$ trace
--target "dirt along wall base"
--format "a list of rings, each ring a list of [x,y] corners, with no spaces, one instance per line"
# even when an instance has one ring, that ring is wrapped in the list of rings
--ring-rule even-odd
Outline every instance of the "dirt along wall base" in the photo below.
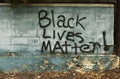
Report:
[[[76,56],[64,55],[58,54],[54,55],[50,55],[48,54],[49,55],[32,56],[25,57],[21,56],[14,56],[14,55],[12,56],[0,57],[0,71],[7,72],[7,73],[11,72],[10,73],[14,72],[16,73],[21,72],[38,71],[38,72],[49,71],[66,71],[73,70],[78,72],[82,72],[97,70],[109,70],[113,69],[118,68],[120,67],[120,58],[118,56],[112,55],[74,55]]]

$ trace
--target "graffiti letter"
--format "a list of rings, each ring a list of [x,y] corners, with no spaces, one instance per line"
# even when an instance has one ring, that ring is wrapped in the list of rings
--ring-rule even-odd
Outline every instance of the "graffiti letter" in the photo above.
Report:
[[[72,32],[68,32],[67,36],[66,37],[67,40],[74,42],[74,33]],[[71,37],[72,37],[72,38],[71,39]]]
[[[71,48],[75,48],[75,54],[79,53],[77,51],[77,49],[81,47],[77,46],[76,42],[75,44],[74,42],[75,46]]]
[[[46,30],[44,28],[43,37],[44,38],[51,38],[51,36],[46,36]]]
[[[64,15],[60,15],[59,14],[58,19],[61,18],[62,18],[62,20],[58,20],[57,24],[59,28],[60,27],[64,27],[67,28],[69,26],[65,26],[65,16]],[[62,24],[61,25],[61,23],[62,23]]]
[[[80,39],[79,43],[82,43],[84,40],[82,36],[80,35],[83,33],[77,33],[75,34],[77,38],[78,36],[81,40]]]
[[[57,33],[60,40],[62,39],[64,34],[66,31],[64,31],[61,36],[58,31],[58,33]]]
[[[81,44],[80,51],[86,53],[90,53],[91,52],[90,45],[86,44],[83,44],[82,46]]]
[[[59,42],[60,41],[57,41],[54,46],[53,51],[54,54],[55,50],[60,49],[63,54],[64,54],[64,51],[61,46]]]
[[[98,51],[98,46],[100,49],[101,45],[99,43],[95,42],[88,42],[92,44],[93,44],[93,48],[92,53],[94,53],[97,48],[97,53]]]
[[[47,43],[46,45],[45,42],[46,41],[43,41],[41,50],[43,53],[43,51],[48,49],[49,47],[51,54],[52,52],[51,46],[50,39]]]
[[[73,19],[74,22],[74,18],[69,18],[67,24],[68,22],[68,26],[71,28],[75,28],[71,26],[70,23]]]
[[[48,14],[46,10],[40,10],[38,15],[39,21],[39,25],[41,28],[45,28],[48,27],[51,23],[51,19],[47,17]],[[43,21],[44,21],[46,22],[43,22],[47,24],[43,24],[42,20]],[[42,16],[42,12],[44,15],[45,16]]]
[[[71,46],[71,44],[68,44],[66,40],[65,42],[66,43],[61,46],[65,46],[65,52],[67,55],[68,51],[68,46]]]
[[[76,26],[78,26],[78,24],[85,30],[84,26],[79,22],[82,21],[82,20],[87,18],[85,17],[84,17],[80,19],[79,18],[79,14],[77,17]]]

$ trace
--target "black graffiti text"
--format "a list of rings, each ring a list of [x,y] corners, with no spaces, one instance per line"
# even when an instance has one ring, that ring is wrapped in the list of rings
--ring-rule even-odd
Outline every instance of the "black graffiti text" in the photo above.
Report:
[[[45,10],[40,10],[38,16],[39,20],[39,24],[40,28],[44,28],[49,27],[52,23],[53,27],[56,27],[63,28],[61,27],[66,28],[75,28],[76,25],[77,28],[77,26],[81,26],[82,29],[85,30],[85,28],[81,22],[83,20],[87,18],[88,17],[80,17],[79,14],[74,18],[72,17],[67,18],[69,17],[64,17],[66,16],[61,14],[57,16],[57,18],[54,17],[55,14],[53,10],[51,10],[51,12],[49,12]],[[49,16],[50,14],[51,13],[51,16]],[[75,27],[74,25],[72,24],[75,24]]]
[[[74,42],[76,40],[73,38],[78,38],[80,43],[82,43],[84,40],[82,36],[82,33],[78,32],[76,33],[71,31],[67,32],[65,29],[63,32],[58,32],[54,30],[53,30],[51,34],[50,32],[50,35],[46,35],[49,34],[49,31],[48,32],[45,28],[43,31],[43,37],[44,39],[48,39],[52,38],[53,39],[57,39],[58,37],[58,40],[62,40],[65,36],[67,41],[71,41]]]

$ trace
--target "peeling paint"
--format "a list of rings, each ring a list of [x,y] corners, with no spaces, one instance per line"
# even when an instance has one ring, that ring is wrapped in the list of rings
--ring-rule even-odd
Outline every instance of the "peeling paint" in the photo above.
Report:
[[[85,71],[98,70],[105,70],[119,68],[120,60],[120,58],[119,57],[114,55],[110,55],[104,56],[105,55],[100,56],[96,55],[81,55],[69,56],[71,55],[65,56],[67,55],[63,56],[57,56],[53,55],[55,56],[42,56],[44,57],[40,56],[24,57],[17,57],[19,56],[11,57],[3,57],[1,58],[0,56],[0,64],[1,62],[0,67],[1,71],[8,72],[13,72],[30,71],[47,71],[51,70],[55,71],[58,70],[62,71],[73,70],[84,73]],[[59,61],[56,60],[59,59]],[[4,62],[5,61],[7,62]]]
[[[10,11],[10,7],[6,6],[1,6],[0,9],[0,64],[0,71],[7,72],[12,72],[33,71],[47,71],[51,70],[56,71],[60,70],[61,71],[74,70],[79,72],[83,72],[91,70],[105,70],[117,68],[119,67],[120,59],[120,58],[114,55],[110,55],[113,53],[114,44],[114,40],[113,36],[114,30],[113,31],[114,25],[114,7],[106,6],[89,6],[91,5],[83,6],[75,6],[71,5],[67,6],[68,5],[64,6],[22,6],[17,9]],[[49,42],[45,47],[44,43]],[[66,19],[62,21],[61,22],[61,18]],[[40,79],[40,76],[35,77]],[[50,23],[46,24],[44,24],[48,22]],[[49,47],[51,49],[46,49]],[[46,27],[43,26],[46,25]]]
[[[90,55],[86,55],[88,56],[84,56],[86,57],[82,60],[79,59],[83,56],[81,56],[71,59],[71,61],[69,60],[67,64],[68,68],[71,69],[76,70],[74,71],[82,72],[90,70],[94,70],[94,68],[97,67],[95,70],[100,70],[113,69],[118,68],[120,63],[119,61],[120,61],[119,57],[114,55],[106,56],[102,55],[104,56],[99,56],[91,55],[93,56]],[[95,57],[96,58],[97,56],[98,60],[96,61]],[[106,58],[108,58],[108,60],[103,60]],[[94,61],[93,59],[94,57]]]

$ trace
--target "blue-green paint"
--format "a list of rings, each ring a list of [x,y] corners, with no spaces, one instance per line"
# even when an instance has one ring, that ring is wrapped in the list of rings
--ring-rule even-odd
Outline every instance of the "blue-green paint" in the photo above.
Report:
[[[31,71],[35,71],[56,70],[62,70],[62,71],[79,68],[75,64],[81,64],[79,65],[84,66],[82,62],[87,58],[90,59],[87,61],[93,61],[94,65],[92,69],[94,70],[98,70],[100,68],[98,64],[99,64],[100,60],[103,63],[108,64],[102,69],[109,69],[113,66],[111,59],[112,57],[110,56],[113,52],[114,38],[113,40],[114,16],[114,7],[90,6],[61,6],[23,6],[19,7],[16,9],[12,9],[8,6],[0,6],[0,57],[0,70],[6,72],[12,72]],[[67,28],[63,28],[53,27],[52,23],[54,22],[52,20],[50,27],[46,28],[47,32],[47,35],[53,35],[53,29],[61,34],[64,30],[68,32],[72,31],[73,32],[78,32],[82,33],[82,37],[84,38],[84,42],[79,45],[86,44],[87,44],[92,41],[101,44],[101,48],[95,48],[97,49],[93,52],[88,53],[80,52],[78,48],[79,54],[77,58],[78,58],[79,61],[73,61],[73,58],[77,57],[75,55],[74,57],[75,52],[73,48],[72,50],[69,46],[68,51],[70,53],[62,55],[61,51],[57,49],[57,51],[60,56],[56,55],[58,53],[52,53],[48,50],[45,50],[42,54],[41,51],[42,42],[50,40],[52,48],[53,48],[56,41],[59,41],[61,45],[62,44],[66,41],[66,34],[64,35],[62,40],[59,40],[57,36],[55,39],[45,39],[41,36],[43,36],[43,30],[39,25],[39,21],[38,14],[40,10],[46,10],[48,13],[48,17],[50,18],[52,17],[51,12],[52,9],[54,12],[55,24],[57,21],[57,16],[63,14],[67,19],[71,17],[76,18],[78,14],[81,17],[88,17],[84,20],[80,22],[85,26],[86,30],[84,30],[79,26],[78,26],[73,29]],[[104,51],[103,37],[102,34],[103,31],[106,31],[106,41],[108,45],[111,45],[108,51]],[[69,44],[74,45],[74,42],[78,44],[80,39],[74,37],[75,42],[68,41]],[[91,69],[87,68],[81,67],[85,70],[89,70]],[[75,22],[70,24],[75,26]],[[74,64],[74,66],[68,67],[72,64],[70,63]],[[50,63],[45,63],[45,60],[47,61]],[[105,57],[104,54],[108,54]],[[117,60],[117,57],[113,58]],[[109,61],[110,62],[112,63],[108,63]],[[104,56],[99,56],[102,55]]]

